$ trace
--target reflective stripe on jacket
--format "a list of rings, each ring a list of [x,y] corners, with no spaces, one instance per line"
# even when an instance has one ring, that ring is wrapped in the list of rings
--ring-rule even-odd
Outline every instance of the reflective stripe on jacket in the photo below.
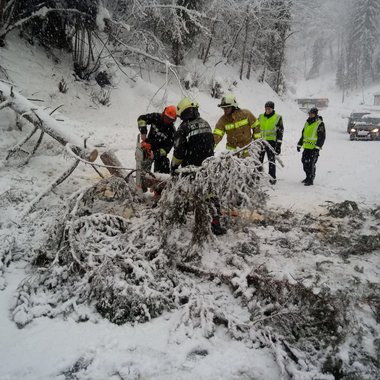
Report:
[[[282,116],[275,113],[270,117],[267,117],[263,114],[260,115],[259,118],[261,137],[267,141],[276,141],[277,139],[277,125],[281,117]]]
[[[218,121],[213,132],[214,138],[215,146],[220,142],[225,134],[227,134],[227,149],[234,149],[243,147],[249,144],[252,140],[252,134],[256,132],[259,128],[257,124],[255,124],[257,120],[255,116],[248,110],[242,109],[235,109],[232,114],[222,116]]]
[[[310,124],[306,122],[303,133],[303,149],[315,149],[318,137],[318,128],[322,121],[319,119]]]

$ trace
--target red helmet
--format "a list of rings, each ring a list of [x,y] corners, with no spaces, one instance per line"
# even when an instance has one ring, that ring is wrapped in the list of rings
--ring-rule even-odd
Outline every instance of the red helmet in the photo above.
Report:
[[[176,111],[176,107],[172,105],[170,105],[165,108],[163,112],[163,116],[165,116],[170,119],[174,121],[176,120],[177,116]]]

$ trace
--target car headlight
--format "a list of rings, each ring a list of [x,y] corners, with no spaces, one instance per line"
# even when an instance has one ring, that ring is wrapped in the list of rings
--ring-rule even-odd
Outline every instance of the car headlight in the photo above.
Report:
[[[375,133],[379,132],[379,128],[376,128],[371,131],[371,132]]]
[[[351,128],[350,132],[356,132],[356,129],[355,128]]]

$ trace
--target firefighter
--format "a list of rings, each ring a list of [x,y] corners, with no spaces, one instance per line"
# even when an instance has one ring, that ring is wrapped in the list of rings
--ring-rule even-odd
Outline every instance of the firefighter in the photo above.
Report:
[[[226,149],[233,151],[239,148],[241,148],[247,145],[254,139],[260,138],[260,132],[259,123],[255,116],[248,110],[239,108],[235,96],[230,93],[224,95],[221,100],[221,103],[217,106],[223,109],[224,114],[218,121],[213,131],[214,139],[214,148],[223,138],[224,134],[227,134],[227,138]],[[243,151],[243,157],[248,156],[248,150]]]
[[[276,168],[275,155],[281,153],[281,147],[283,135],[283,125],[282,116],[278,114],[274,111],[275,106],[273,101],[269,101],[265,103],[265,110],[264,114],[260,114],[259,118],[261,138],[267,142],[271,146],[263,145],[262,150],[259,155],[259,159],[262,164],[266,153],[268,158],[269,164],[269,174],[271,177],[270,182],[272,185],[276,184]]]
[[[174,151],[171,163],[171,171],[174,176],[176,173],[176,169],[180,166],[185,167],[190,165],[201,166],[205,159],[214,155],[214,140],[211,127],[208,122],[201,118],[198,109],[199,105],[187,97],[185,97],[177,104],[177,113],[182,121],[176,132],[174,140]],[[220,208],[218,200],[211,195],[210,201],[213,205],[211,228],[214,235],[221,235],[227,233],[220,223]]]
[[[149,168],[145,167],[144,169],[149,171],[153,161],[154,163],[154,172],[163,173],[170,173],[170,163],[167,156],[173,146],[175,130],[174,124],[176,120],[176,107],[173,105],[166,107],[162,113],[151,113],[139,116],[137,120],[142,142],[142,147],[145,151],[149,159],[150,159]],[[150,129],[148,134],[147,125],[150,125]]]
[[[318,115],[318,109],[314,107],[308,111],[308,118],[302,131],[302,134],[297,146],[297,151],[300,152],[302,146],[303,150],[302,158],[303,168],[306,174],[306,178],[302,182],[305,186],[309,186],[313,185],[316,171],[316,163],[318,159],[320,150],[321,150],[326,138],[325,126],[322,117]]]

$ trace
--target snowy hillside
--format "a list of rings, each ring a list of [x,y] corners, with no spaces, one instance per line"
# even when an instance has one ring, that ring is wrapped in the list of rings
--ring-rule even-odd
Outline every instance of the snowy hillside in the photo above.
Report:
[[[96,246],[91,237],[103,236],[95,222],[77,240],[84,250],[93,246],[108,259],[111,267],[119,269],[126,249],[131,256],[131,267],[145,279],[151,292],[160,290],[170,306],[146,323],[113,324],[93,304],[84,302],[90,286],[84,271],[67,278],[74,264],[59,257],[39,263],[40,254],[52,242],[47,240],[52,225],[64,215],[63,207],[77,190],[94,185],[101,179],[89,165],[80,164],[72,175],[39,203],[34,211],[24,219],[20,218],[28,203],[71,163],[56,140],[47,137],[27,165],[19,167],[16,158],[6,162],[7,151],[29,133],[31,126],[21,121],[22,131],[16,127],[15,114],[7,108],[0,111],[0,238],[3,243],[0,253],[0,379],[195,379],[335,379],[344,373],[358,379],[375,379],[379,377],[380,265],[380,141],[350,141],[346,130],[348,114],[363,101],[363,94],[353,93],[342,105],[340,94],[331,84],[332,77],[298,83],[295,97],[324,96],[330,99],[329,107],[321,112],[326,125],[327,139],[319,158],[315,186],[304,187],[301,154],[295,150],[306,116],[289,97],[280,98],[269,86],[254,79],[240,81],[234,67],[211,65],[202,71],[201,85],[188,93],[199,102],[201,116],[213,126],[221,115],[219,100],[209,96],[209,82],[217,78],[235,93],[241,108],[248,108],[258,117],[268,99],[275,102],[277,112],[283,115],[285,131],[277,185],[263,184],[269,196],[267,208],[258,207],[256,215],[225,216],[228,235],[210,240],[198,248],[202,258],[177,275],[172,260],[181,263],[183,252],[189,249],[189,230],[173,227],[167,247],[158,247],[161,233],[153,220],[156,211],[139,205],[136,215],[120,226],[115,241],[107,235],[106,241],[117,246],[114,257],[109,246]],[[126,168],[135,168],[136,121],[139,114],[162,110],[164,74],[146,72],[132,81],[114,67],[114,86],[110,93],[110,104],[104,107],[94,101],[100,89],[95,82],[75,81],[67,53],[55,51],[54,58],[43,49],[12,36],[8,47],[0,49],[0,61],[16,91],[49,111],[61,106],[53,115],[67,132],[102,150],[112,148]],[[170,80],[166,104],[177,104],[183,95],[174,77]],[[111,288],[128,286],[120,273],[113,273]],[[366,90],[365,101],[371,102],[371,93],[380,92],[380,86]],[[68,93],[58,91],[58,84],[63,77],[67,83]],[[195,60],[186,67],[193,73],[198,70]],[[94,260],[95,272],[107,271]],[[156,261],[145,259],[151,252],[157,253]],[[224,140],[217,148],[218,155],[224,150]],[[176,254],[170,260],[165,249]],[[141,236],[147,240],[136,243]]]

